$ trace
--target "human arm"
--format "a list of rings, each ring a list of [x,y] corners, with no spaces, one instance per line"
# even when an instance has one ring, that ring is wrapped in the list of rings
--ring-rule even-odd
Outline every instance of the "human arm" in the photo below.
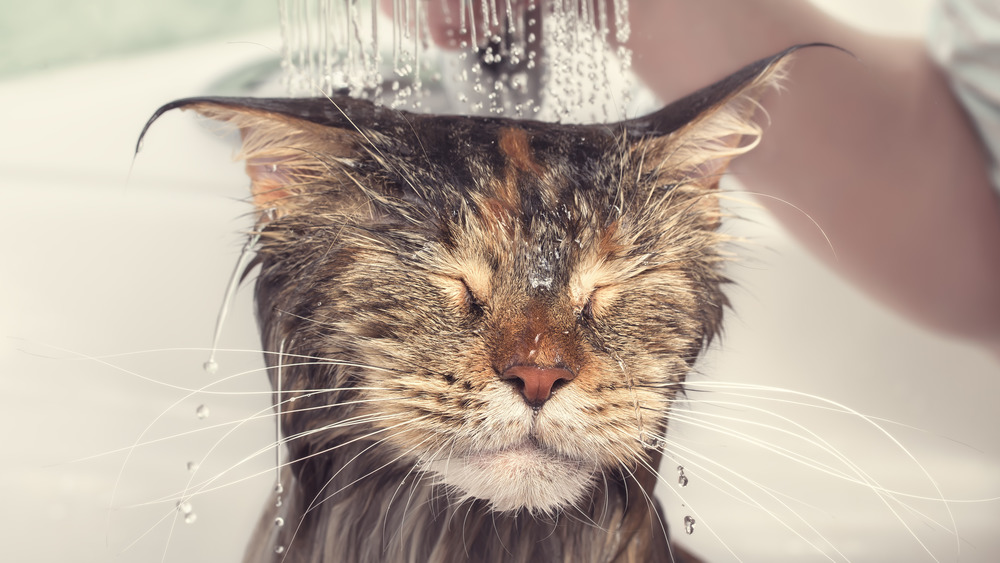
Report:
[[[661,2],[634,0],[631,4],[633,66],[654,91],[669,100],[720,77],[743,64],[798,43],[821,41],[841,46],[856,54],[856,59],[831,49],[806,49],[798,55],[783,92],[772,92],[762,101],[770,119],[759,147],[734,161],[731,169],[749,191],[764,195],[761,200],[806,246],[877,298],[911,318],[936,329],[982,343],[1000,352],[1000,199],[989,181],[989,161],[978,135],[952,93],[946,79],[917,40],[872,36],[835,20],[808,3],[792,0]],[[836,251],[835,256],[813,221],[820,225]]]

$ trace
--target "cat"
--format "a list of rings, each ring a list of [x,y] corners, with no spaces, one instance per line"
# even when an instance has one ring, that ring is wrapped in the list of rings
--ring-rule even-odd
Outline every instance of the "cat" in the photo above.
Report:
[[[795,47],[754,63],[650,115],[610,124],[568,125],[496,118],[417,115],[342,96],[308,99],[194,98],[175,101],[157,110],[142,132],[167,110],[186,108],[239,130],[256,216],[257,314],[288,465],[277,488],[283,501],[269,503],[244,557],[247,562],[493,561],[698,562],[671,540],[654,492],[671,406],[695,360],[718,332],[726,303],[717,186],[730,158],[750,150],[761,137],[756,99],[780,80]]]

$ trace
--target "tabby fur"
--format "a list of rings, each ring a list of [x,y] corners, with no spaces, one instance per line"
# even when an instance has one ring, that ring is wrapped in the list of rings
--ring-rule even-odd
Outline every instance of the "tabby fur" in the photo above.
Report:
[[[726,298],[716,184],[729,159],[752,148],[760,137],[756,99],[777,81],[791,49],[752,65],[651,115],[612,124],[566,125],[494,118],[415,115],[344,97],[309,99],[196,98],[177,101],[159,109],[187,108],[239,130],[257,216],[256,293],[260,330],[287,452],[280,507],[270,500],[246,554],[246,562],[402,562],[505,561],[624,562],[697,561],[669,541],[665,520],[653,495],[671,405],[694,361],[719,329]],[[554,381],[544,401],[528,401],[519,380],[503,376],[513,365],[563,369],[573,378]]]

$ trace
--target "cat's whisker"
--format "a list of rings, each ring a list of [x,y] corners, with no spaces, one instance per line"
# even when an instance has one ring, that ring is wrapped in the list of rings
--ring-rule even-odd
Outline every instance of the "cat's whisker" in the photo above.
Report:
[[[132,508],[169,502],[177,504],[186,502],[198,495],[233,486],[269,473],[271,470],[262,471],[214,487],[210,486],[227,474],[255,458],[271,451],[276,445],[268,445],[251,454],[205,481],[193,487],[191,482],[199,468],[193,470],[182,493],[170,495],[149,501],[132,505]],[[346,419],[319,429],[306,432],[283,439],[277,446],[313,433],[356,424],[369,423],[376,420],[391,419],[395,416],[371,416],[367,417],[356,417],[358,420]],[[250,419],[244,419],[215,443],[203,457],[202,462],[238,427]],[[176,520],[176,511],[172,510],[164,515],[160,522],[174,513],[175,517],[171,525],[171,534]],[[136,447],[128,448],[129,454]],[[324,408],[332,408],[329,404]],[[291,465],[291,461],[285,465]]]
[[[181,495],[173,495],[159,499],[133,505],[135,507],[159,504],[166,502],[174,503],[178,505],[188,502],[197,496],[271,473],[271,469],[261,471],[238,480],[214,487],[208,487],[225,474],[254,456],[271,451],[273,445],[261,449],[256,453],[195,487],[187,486]],[[355,441],[367,438],[380,432],[404,425],[410,422],[405,420],[403,423],[369,433],[354,440],[337,445],[312,455],[324,454]],[[172,509],[141,536],[133,541],[126,549],[130,548],[147,535],[161,523],[172,515],[176,521],[177,511]],[[297,462],[313,456],[309,455],[283,464],[284,468],[290,466]],[[371,420],[363,420],[354,423],[369,422]],[[341,426],[340,422],[329,426]],[[384,439],[376,442],[375,444],[381,443]],[[287,442],[289,437],[282,441]]]
[[[740,423],[742,425],[752,425],[798,438],[832,456],[851,470],[859,478],[855,479],[849,475],[820,462],[771,443],[744,433],[735,431],[718,424],[702,422],[675,412],[674,419],[686,421],[690,424],[732,436],[815,470],[864,487],[875,493],[885,506],[916,542],[932,557],[936,557],[907,521],[897,510],[897,505],[959,538],[953,519],[951,528],[924,513],[900,499],[907,497],[929,499],[921,496],[891,490],[881,485],[845,455],[806,427],[788,418],[771,411],[740,403],[721,401],[705,401],[712,404],[742,408],[770,415],[805,432],[808,435],[802,435],[774,426],[738,418],[700,412],[699,416],[711,416]],[[929,498],[944,505],[950,517],[951,511],[947,499],[941,496]],[[889,436],[897,446],[902,447],[895,439]]]
[[[69,358],[51,358],[60,360],[73,361],[92,361],[146,381],[181,391],[194,392],[207,392],[205,388],[192,388],[174,385],[147,377],[108,361],[109,360],[163,353],[192,352],[212,352],[214,348],[206,347],[173,347],[153,348],[135,351],[113,353],[107,354],[87,354],[51,344],[44,344],[49,348],[74,356]],[[335,365],[365,369],[393,371],[389,368],[334,359],[320,356],[286,353],[286,357],[309,361],[290,365]],[[224,348],[215,348],[214,352],[241,354],[266,355],[277,355],[277,352],[260,349]],[[241,371],[228,377],[233,377],[257,374],[268,368],[262,367],[257,369]],[[255,392],[231,393],[232,394],[270,394],[271,390]],[[223,380],[217,380],[212,383],[217,383]],[[24,353],[31,353],[23,349]]]
[[[685,499],[683,494],[676,490],[673,484],[669,482],[657,471],[652,468],[647,461],[641,459],[637,461],[649,470],[653,471],[657,481],[665,485],[682,500],[687,509],[718,542],[727,551],[738,561],[743,561],[739,556],[722,537],[718,535],[713,526],[708,522],[704,521],[703,517],[698,512],[692,505],[690,501]],[[666,451],[663,451],[664,456],[670,459],[675,463],[678,463],[672,454]],[[756,505],[761,509],[767,511],[762,505]],[[683,463],[688,466],[688,461]],[[749,502],[754,502],[751,498]],[[665,444],[668,441],[664,440]],[[698,464],[691,464],[696,466]]]
[[[619,468],[629,476],[636,484],[638,489],[642,494],[646,502],[648,507],[654,507],[655,503],[646,491],[632,469],[628,465],[622,464],[619,460]],[[665,539],[669,538],[666,524],[657,510],[649,510],[650,525],[653,525],[652,519],[655,515],[659,528]],[[661,478],[659,472],[643,459],[639,463],[659,479]],[[669,541],[667,541],[668,549],[670,549]],[[670,557],[673,558],[672,552]]]
[[[847,559],[805,519],[801,505],[679,440],[661,435],[668,419],[809,468],[820,474],[869,488],[905,526],[908,506],[824,438],[765,408],[751,414],[773,416],[758,423],[743,415],[676,411],[705,386],[680,383],[719,329],[725,305],[727,245],[738,239],[720,232],[719,182],[729,161],[757,146],[761,133],[754,99],[779,79],[791,49],[748,67],[653,114],[613,124],[590,126],[454,116],[446,118],[408,114],[345,96],[313,100],[204,98],[173,102],[155,113],[184,106],[239,130],[256,220],[235,270],[255,275],[258,316],[269,366],[243,374],[268,374],[270,407],[213,429],[222,435],[203,454],[211,460],[240,426],[275,416],[274,440],[220,471],[192,469],[182,490],[158,502],[185,502],[257,476],[253,459],[273,453],[273,466],[258,474],[275,477],[277,500],[267,508],[246,560],[353,560],[460,559],[457,531],[468,559],[586,559],[596,553],[642,561],[685,560],[684,549],[671,543],[652,485],[668,481],[651,460],[674,458],[705,474],[706,484],[765,513],[829,560]],[[118,481],[135,452],[157,442],[149,432],[177,403],[159,415],[126,452]],[[221,321],[236,282],[233,274],[208,359],[214,365]],[[227,378],[187,394],[222,395]],[[701,402],[707,407],[729,408],[741,400],[724,396]],[[294,351],[324,350],[333,358],[286,355],[285,343]],[[714,525],[692,511],[733,556]],[[768,431],[793,444],[753,433]],[[242,263],[252,249],[257,255],[245,269]],[[599,7],[586,3],[587,18]]]
[[[390,165],[391,161],[379,147],[368,135],[365,130],[358,126],[350,116],[331,96],[324,95],[328,101],[332,104],[357,133],[361,135],[365,141],[364,148],[371,155],[383,166],[388,170],[396,173],[406,181],[410,188],[419,193],[420,191],[407,175],[402,174],[399,167]]]
[[[706,479],[706,483],[734,499],[748,504],[762,511],[783,527],[791,532],[808,545],[817,553],[833,562],[833,557],[797,528],[741,488],[706,465],[699,463],[694,459],[701,459],[710,465],[716,467],[737,478],[760,491],[789,513],[845,561],[849,560],[824,534],[813,526],[804,516],[781,499],[779,494],[762,484],[739,473],[734,470],[674,441],[664,439],[665,447],[670,449],[663,452],[673,458],[679,456],[679,451],[692,457],[682,458],[677,463],[687,468],[692,467],[716,479],[738,495],[735,495]],[[665,480],[660,480],[680,498],[684,498],[673,484]],[[700,523],[707,524],[691,507],[690,502],[685,502]],[[713,536],[722,541],[713,529]],[[722,544],[732,552],[728,545]],[[710,525],[705,527],[711,529]]]
[[[172,509],[165,513],[154,523],[147,527],[145,531],[135,538],[118,552],[119,555],[127,553],[160,526],[164,522],[169,518],[177,518],[177,509]],[[169,536],[166,543],[169,545]],[[171,531],[173,528],[173,523],[171,526]]]
[[[688,382],[686,387],[700,387],[706,389],[714,389],[763,392],[796,397],[816,402],[857,418],[886,438],[897,450],[903,454],[916,466],[938,494],[938,498],[943,500],[945,498],[937,482],[911,451],[906,447],[876,419],[838,402],[808,393],[778,387],[740,383],[736,384],[723,382],[702,382],[692,383]],[[948,513],[952,526],[952,531],[957,535],[957,528],[952,511],[948,508]]]
[[[355,479],[333,492],[325,495],[321,500],[320,496],[324,494],[324,490],[334,481],[339,474],[360,457],[390,438],[386,437],[376,441],[359,452],[342,465],[326,482],[317,492],[304,510],[298,526],[290,538],[286,547],[290,549],[301,527],[302,523],[307,515],[341,492],[402,459],[431,439],[431,437],[426,438],[395,458]],[[386,429],[390,429],[409,423],[405,422]]]
[[[720,424],[701,421],[696,417],[689,416],[678,411],[674,411],[673,420],[683,421],[693,426],[718,432],[727,436],[734,437],[777,454],[785,458],[817,471],[849,482],[885,492],[891,492],[868,479],[866,475],[850,462],[847,456],[831,446],[819,440],[814,440],[805,435],[799,434],[774,425],[765,424],[750,420],[702,412],[697,416],[710,416],[745,425],[760,427],[802,440],[826,453],[830,454],[853,469],[858,474],[865,478],[852,478],[850,474],[838,470],[813,458],[795,452],[787,448],[743,432],[737,431]],[[716,405],[732,405],[745,406],[734,403],[712,401]],[[775,415],[787,422],[794,424],[786,418]],[[803,431],[812,434],[808,429],[802,427]]]
[[[727,436],[734,437],[803,465],[809,468],[864,487],[873,490],[876,494],[885,493],[894,496],[892,491],[887,490],[872,479],[859,467],[852,463],[849,458],[834,448],[820,441],[771,425],[767,425],[744,419],[714,415],[744,425],[757,426],[778,432],[801,439],[827,453],[836,457],[840,461],[852,469],[860,478],[852,478],[849,474],[834,468],[817,460],[795,452],[786,448],[742,432],[738,432],[720,424],[698,421],[696,417],[687,417],[675,410],[673,420],[685,422],[693,426],[718,432]],[[702,415],[707,413],[698,413]],[[807,432],[812,433],[803,428]]]
[[[941,523],[901,500],[905,498],[928,500],[944,503],[950,502],[941,496],[931,497],[891,490],[880,485],[847,457],[813,432],[799,423],[770,410],[758,408],[748,404],[725,401],[701,399],[693,402],[752,410],[775,417],[807,434],[803,435],[780,428],[739,418],[701,412],[697,416],[733,421],[742,426],[753,425],[796,437],[834,457],[854,472],[860,478],[854,479],[847,474],[796,453],[744,433],[731,430],[721,425],[699,421],[675,412],[675,420],[684,420],[731,435],[822,472],[865,487],[876,493],[890,511],[916,541],[931,557],[935,557],[892,504],[895,503],[914,514],[957,537],[956,530]],[[812,403],[722,391],[717,393],[754,399],[805,406],[857,417],[877,427],[884,435],[889,433],[871,418],[830,402],[820,405]],[[889,439],[913,461],[913,456],[890,434]],[[750,386],[755,391],[761,391],[760,386]],[[812,401],[818,400],[813,396],[806,396]],[[788,390],[779,390],[783,392],[792,392]]]
[[[696,417],[691,417],[675,412],[675,420],[684,420],[704,428],[718,431],[762,447],[796,462],[839,479],[896,497],[935,501],[944,503],[961,502],[980,502],[976,500],[965,500],[926,496],[888,488],[866,479],[854,479],[849,474],[780,446],[745,433],[734,431],[720,424],[715,424],[698,421]],[[829,445],[817,435],[795,421],[769,410],[742,403],[705,399],[700,399],[689,403],[743,408],[770,415],[799,428],[816,439],[772,425],[768,425],[751,420],[725,416],[713,413],[697,412],[697,416],[715,417],[745,425],[756,426],[797,438],[834,456],[847,465],[854,465],[848,457]],[[748,396],[757,399],[784,402],[844,414],[844,411],[820,405],[755,396]],[[891,423],[889,420],[876,419]],[[907,425],[901,426],[916,429]],[[856,470],[860,471],[859,467],[855,466]]]
[[[297,437],[293,435],[284,439],[279,439],[273,444],[259,450],[227,469],[217,474],[209,480],[200,485],[194,494],[200,493],[207,487],[231,471],[250,461],[254,458],[271,450],[279,452],[282,445],[286,445]],[[202,459],[204,461],[224,442],[226,438],[248,420],[244,419],[215,442],[204,455]],[[182,496],[187,498],[194,495],[188,495],[192,481],[197,473],[197,468],[190,474]],[[336,404],[297,410],[292,412],[311,410],[318,408],[330,409],[336,406],[345,406],[349,403],[345,402]],[[375,416],[364,418],[364,423],[394,418],[393,416]],[[278,434],[280,437],[280,419],[281,411],[280,407],[284,401],[279,401],[277,405],[278,415],[275,419],[278,425]],[[280,453],[276,458],[276,471],[279,477],[278,481],[280,484],[280,472],[283,465],[280,461]],[[335,422],[336,428],[344,428],[344,423],[352,419],[348,418]],[[355,403],[371,402],[369,401],[355,401]],[[327,426],[324,430],[331,430]],[[278,392],[280,396],[280,386]]]
[[[792,209],[809,220],[823,238],[832,255],[833,260],[835,263],[839,261],[839,257],[832,241],[821,224],[806,211],[793,203],[783,198],[770,194],[752,191],[741,191],[736,193],[752,195],[756,197],[775,201]],[[747,204],[748,202],[737,198],[730,194],[727,198],[737,202]]]
[[[79,356],[113,368],[141,379],[186,392],[187,394],[174,402],[153,419],[139,435],[131,446],[124,449],[126,456],[122,463],[112,489],[111,499],[109,504],[113,506],[119,488],[129,462],[134,452],[144,440],[143,439],[152,428],[169,412],[195,395],[213,393],[210,389],[216,385],[254,373],[260,373],[261,369],[250,370],[236,373],[213,381],[198,389],[187,389],[149,378],[130,370],[125,369],[108,361],[88,356],[84,354],[75,353]],[[322,364],[358,366],[352,362],[342,362],[327,360],[322,360]],[[225,395],[258,394],[255,392],[226,392]],[[299,363],[285,364],[289,366],[311,365],[318,362],[303,362]],[[373,366],[364,366],[368,369],[380,369]],[[108,516],[108,526],[110,527],[111,512]],[[236,425],[237,428],[247,421],[245,420]],[[74,353],[68,350],[61,349],[65,352]]]
[[[422,481],[431,479],[428,475],[422,471],[418,470],[418,465],[415,463],[411,469],[404,478],[412,474],[416,476],[411,481],[409,492],[399,520],[400,522],[398,528],[389,539],[386,546],[398,537],[402,542],[402,538],[407,522],[407,518],[417,487]],[[423,499],[421,503],[429,503],[432,499]],[[437,450],[441,451],[447,443]],[[437,452],[430,456],[432,460]],[[383,528],[383,538],[385,534],[385,530]],[[386,511],[388,514],[388,507]]]
[[[246,422],[269,419],[277,416],[269,406],[245,418],[218,423],[137,443],[133,445],[114,449],[72,460],[65,463],[79,463],[124,452],[135,449],[205,433],[234,425],[238,426]],[[284,413],[299,413],[320,410],[326,410],[342,406],[374,403],[398,400],[390,397],[375,398],[356,400],[317,406],[285,410]],[[319,390],[293,398],[284,400],[281,404],[293,404],[295,400],[319,394],[346,390],[344,388],[332,388],[328,390]]]
[[[308,513],[316,509],[323,503],[329,500],[336,495],[377,472],[406,457],[425,443],[431,440],[431,437],[426,438],[397,456],[388,462],[343,486],[332,493],[326,494],[321,500],[319,497],[330,483],[345,469],[364,454],[392,437],[388,436],[376,441],[351,458],[345,463],[328,479],[326,484],[321,488],[317,495],[310,503],[304,512]],[[393,429],[410,424],[419,419],[415,419],[385,428],[385,430]]]
[[[211,487],[210,485],[253,458],[270,453],[276,445],[272,443],[260,448],[227,469],[204,481],[195,486],[185,490],[194,490],[188,494],[173,494],[130,506],[138,507],[166,503],[171,503],[197,495],[211,492],[238,484],[273,472],[274,468],[260,471],[234,481]],[[306,436],[339,428],[398,418],[403,415],[369,415],[365,417],[357,417],[329,424],[319,428],[301,432],[283,439],[279,444],[285,444]],[[377,434],[411,422],[410,420],[396,425],[379,429],[353,439],[284,463],[281,467],[285,468],[293,465],[297,462],[328,453]]]
[[[814,410],[843,414],[854,416],[854,414],[841,408],[829,405],[756,394],[748,394],[714,390],[710,392],[713,396],[726,395],[801,407],[807,407]],[[865,415],[868,420],[882,424],[887,424],[907,430],[917,432],[955,443],[968,446],[966,443],[925,428],[882,417],[871,415]],[[713,399],[687,399],[692,404],[712,404]],[[678,384],[672,384],[662,387],[681,386],[686,385],[683,383]],[[683,392],[700,390],[690,390],[685,388]],[[699,391],[707,393],[704,389]]]
[[[471,558],[469,548],[467,541],[466,531],[469,517],[473,508],[474,504],[470,502],[466,502],[467,507],[466,512],[462,522],[462,527],[460,531],[463,543],[465,554],[467,559]],[[450,517],[449,522],[450,524]]]
[[[386,504],[384,511],[383,518],[382,534],[383,552],[387,549],[389,541],[390,543],[395,535],[395,532],[387,543],[385,536],[388,519],[392,505],[397,495],[409,476],[418,472],[418,468],[421,462],[418,462],[410,467],[403,477]],[[412,500],[413,488],[411,483],[411,491],[403,510],[403,514],[400,521],[400,529],[396,531],[402,534],[402,528],[405,521],[406,512],[410,502]],[[427,455],[428,458],[432,459],[450,443],[446,441],[436,452]]]
[[[497,513],[494,511],[490,511],[490,516],[494,534],[502,550],[507,554],[507,558],[513,557],[513,554],[504,541],[501,535],[496,523]]]
[[[410,515],[414,513],[414,518],[418,517],[415,512],[411,514],[409,510],[413,507],[413,498],[422,482],[427,484],[424,487],[424,491],[430,490],[431,494],[421,500],[419,506],[429,506],[433,511],[433,505],[437,499],[436,494],[446,494],[444,493],[435,493],[436,489],[433,486],[432,480],[430,475],[422,471],[418,471],[414,480],[411,485],[409,494],[400,520],[399,535],[395,535],[390,541],[398,536],[399,541],[403,541],[402,533],[406,527],[407,519]]]

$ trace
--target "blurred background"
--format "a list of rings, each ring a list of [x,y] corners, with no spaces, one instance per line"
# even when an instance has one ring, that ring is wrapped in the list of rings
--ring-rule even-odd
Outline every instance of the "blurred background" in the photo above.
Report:
[[[242,165],[230,161],[233,147],[187,113],[168,114],[151,130],[138,157],[132,157],[138,132],[155,107],[177,98],[215,92],[262,68],[276,68],[281,46],[276,3],[268,1],[126,2],[109,0],[24,3],[0,0],[0,191],[6,215],[0,226],[0,336],[3,441],[4,559],[10,561],[236,561],[273,483],[273,432],[248,288],[239,291],[223,329],[218,374],[204,372],[215,319],[249,222]],[[804,251],[731,183],[733,212],[742,217],[725,228],[748,239],[730,273],[737,282],[725,337],[698,367],[689,399],[675,418],[670,436],[679,443],[676,459],[664,461],[662,501],[674,534],[709,561],[960,561],[986,563],[1000,560],[1000,412],[1000,364],[977,349],[933,335],[892,315],[837,278]],[[926,23],[929,0],[827,1],[818,3],[836,15],[877,32],[920,35]],[[675,465],[684,465],[688,486],[679,487]],[[683,534],[685,515],[697,521],[692,535]]]

